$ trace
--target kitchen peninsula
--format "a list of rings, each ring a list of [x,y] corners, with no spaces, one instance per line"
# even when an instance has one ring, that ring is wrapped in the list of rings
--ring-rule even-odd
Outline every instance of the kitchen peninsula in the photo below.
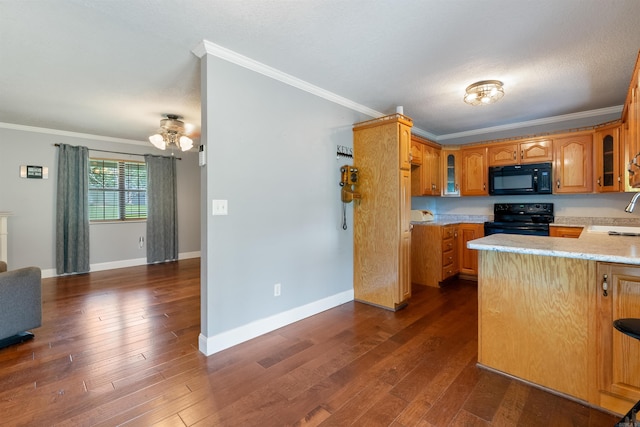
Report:
[[[640,236],[610,235],[593,227],[587,229],[576,239],[553,237],[497,234],[470,241],[467,248],[479,250],[479,281],[478,285],[479,323],[478,364],[484,367],[510,375],[581,401],[623,415],[640,397],[640,343],[612,329],[612,320],[625,317],[640,317]]]

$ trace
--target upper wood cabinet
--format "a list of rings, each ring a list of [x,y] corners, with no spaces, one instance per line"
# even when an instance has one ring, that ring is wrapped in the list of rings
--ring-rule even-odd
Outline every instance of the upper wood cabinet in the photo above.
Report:
[[[440,147],[436,144],[413,135],[411,143],[412,158],[413,156],[411,171],[411,196],[437,196],[441,195],[441,188],[440,155],[441,151]],[[415,161],[417,155],[419,160]]]
[[[479,196],[488,195],[488,178],[487,149],[485,145],[481,147],[476,147],[464,148],[460,150],[461,154],[462,177],[461,184],[461,196]]]
[[[554,159],[553,166],[553,179],[555,183],[553,192],[557,194],[570,193],[589,193],[593,191],[593,135],[590,133],[573,135],[553,140]]]
[[[411,155],[411,166],[418,166],[422,165],[423,159],[423,144],[416,140],[417,139],[412,138],[410,151]]]
[[[628,91],[627,96],[622,115],[624,139],[628,157],[625,163],[633,162],[628,166],[632,171],[628,173],[629,179],[629,185],[632,187],[640,187],[640,157],[636,157],[640,152],[640,51],[638,55]]]
[[[411,127],[401,126],[398,129],[399,153],[399,168],[402,170],[411,170]]]
[[[619,134],[620,126],[616,126],[596,130],[594,138],[595,166],[595,191],[600,193],[609,192],[618,192],[623,190],[622,174],[621,169],[622,166]]]
[[[460,150],[450,150],[444,149],[441,154],[442,192],[442,196],[460,196],[460,178],[461,174],[460,159]]]
[[[529,140],[504,144],[493,144],[488,146],[488,166],[499,166],[519,164],[532,163],[551,162],[553,155],[551,139],[541,139],[539,140]]]
[[[423,153],[423,175],[425,188],[424,189],[424,194],[439,196],[441,193],[441,186],[440,182],[441,180],[440,165],[441,149],[438,147],[430,145],[425,145]]]

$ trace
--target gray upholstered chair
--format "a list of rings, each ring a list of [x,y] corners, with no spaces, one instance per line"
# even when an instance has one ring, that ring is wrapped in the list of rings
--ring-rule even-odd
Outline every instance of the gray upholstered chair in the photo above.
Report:
[[[41,326],[42,312],[41,289],[41,270],[37,267],[27,267],[7,272],[6,263],[0,261],[0,348],[33,338],[33,334],[27,331]]]

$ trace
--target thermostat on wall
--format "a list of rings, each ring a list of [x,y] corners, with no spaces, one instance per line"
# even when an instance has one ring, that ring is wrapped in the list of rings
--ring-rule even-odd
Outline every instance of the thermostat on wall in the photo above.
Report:
[[[205,147],[204,145],[200,145],[199,148],[199,166],[204,166],[206,163],[206,158]]]
[[[20,177],[23,178],[44,179],[48,179],[48,167],[37,166],[29,165],[20,165]]]

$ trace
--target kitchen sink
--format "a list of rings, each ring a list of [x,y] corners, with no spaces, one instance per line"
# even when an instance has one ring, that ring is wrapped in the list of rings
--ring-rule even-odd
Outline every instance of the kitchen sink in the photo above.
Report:
[[[640,226],[621,226],[599,225],[592,225],[587,227],[585,231],[592,233],[600,233],[612,235],[631,236],[640,236]]]

